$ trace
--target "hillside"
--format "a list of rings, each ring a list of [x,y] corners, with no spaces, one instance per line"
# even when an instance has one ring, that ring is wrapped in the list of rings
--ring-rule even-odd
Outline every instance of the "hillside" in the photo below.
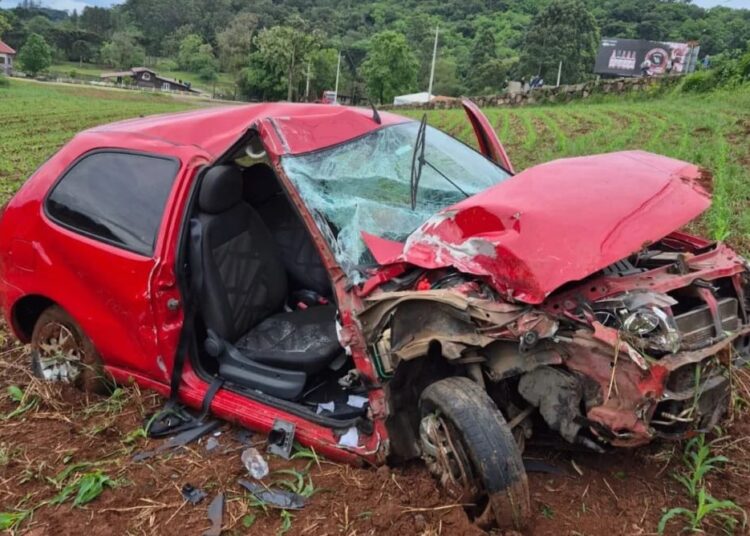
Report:
[[[600,37],[617,37],[700,43],[703,56],[730,56],[745,49],[750,41],[750,11],[718,7],[706,10],[687,1],[665,0],[472,0],[448,3],[437,0],[256,0],[128,0],[110,9],[89,7],[64,18],[64,12],[19,7],[0,12],[9,22],[1,37],[19,50],[32,32],[42,35],[49,44],[55,61],[81,61],[120,69],[142,64],[157,65],[164,71],[185,73],[207,86],[215,80],[236,82],[245,98],[264,100],[315,98],[334,86],[338,52],[342,51],[341,93],[366,95],[386,101],[394,93],[427,89],[435,28],[440,27],[435,93],[449,95],[493,93],[504,89],[506,79],[539,74],[552,81],[559,62],[563,60],[563,83],[574,83],[591,76],[591,57]],[[568,21],[557,15],[553,7],[570,16]],[[310,73],[309,93],[305,81]]]

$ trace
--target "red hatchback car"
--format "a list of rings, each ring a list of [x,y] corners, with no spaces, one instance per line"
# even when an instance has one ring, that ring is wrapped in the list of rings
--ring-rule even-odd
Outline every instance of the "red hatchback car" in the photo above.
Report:
[[[487,119],[468,100],[464,105],[478,139],[479,153],[426,123],[375,110],[300,104],[265,104],[211,109],[125,121],[82,132],[43,165],[8,203],[0,221],[0,288],[5,317],[19,339],[31,344],[33,370],[44,379],[70,381],[93,390],[108,376],[174,395],[187,406],[199,408],[205,399],[217,416],[266,433],[278,422],[296,425],[295,438],[333,459],[390,463],[421,457],[444,486],[470,504],[478,522],[521,527],[529,515],[528,486],[521,455],[525,442],[547,436],[599,452],[708,429],[721,417],[729,394],[728,368],[749,355],[750,280],[747,262],[728,247],[678,231],[710,206],[702,173],[694,165],[643,152],[625,152],[553,161],[516,173]]]

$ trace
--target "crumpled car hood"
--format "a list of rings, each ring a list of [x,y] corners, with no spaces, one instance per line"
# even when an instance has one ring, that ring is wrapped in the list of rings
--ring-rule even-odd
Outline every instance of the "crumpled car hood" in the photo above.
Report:
[[[540,303],[553,291],[565,283],[582,279],[662,238],[694,219],[710,205],[710,196],[700,183],[708,178],[695,165],[642,151],[629,151],[558,160],[532,167],[499,184],[439,212],[424,223],[402,245],[370,235],[362,237],[380,265],[405,262],[428,269],[453,267],[462,272],[486,277],[491,285],[510,299],[532,304]]]

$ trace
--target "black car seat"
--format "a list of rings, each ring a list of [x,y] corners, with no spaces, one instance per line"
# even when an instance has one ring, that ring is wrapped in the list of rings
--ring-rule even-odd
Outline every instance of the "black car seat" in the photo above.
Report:
[[[191,247],[190,260],[199,309],[207,330],[206,351],[218,359],[220,375],[230,381],[285,399],[294,399],[301,393],[308,375],[324,370],[342,351],[337,338],[335,321],[336,309],[331,305],[322,305],[299,311],[283,311],[288,289],[287,275],[275,242],[257,212],[243,200],[242,174],[235,166],[214,166],[206,172],[199,192],[197,216],[191,221]]]
[[[279,250],[282,262],[287,272],[291,291],[312,291],[329,300],[332,293],[330,279],[308,230],[291,202],[283,192],[280,184],[272,168],[265,164],[256,164],[245,170],[244,198],[255,208],[270,231]]]

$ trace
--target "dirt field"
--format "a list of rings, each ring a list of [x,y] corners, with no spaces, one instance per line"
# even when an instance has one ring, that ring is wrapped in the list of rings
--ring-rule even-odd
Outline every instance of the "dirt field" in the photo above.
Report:
[[[467,518],[462,508],[441,492],[419,464],[392,469],[356,468],[327,462],[306,449],[298,449],[293,461],[268,456],[272,472],[268,482],[311,494],[308,505],[300,511],[275,510],[253,502],[236,481],[247,474],[239,458],[248,441],[227,424],[215,438],[220,446],[208,452],[205,437],[182,451],[162,455],[141,463],[133,461],[133,453],[155,448],[160,442],[143,438],[143,419],[162,404],[160,398],[126,385],[109,397],[89,397],[70,387],[40,383],[30,376],[26,351],[12,342],[0,325],[0,523],[21,534],[45,535],[68,534],[202,534],[209,526],[207,507],[217,492],[225,493],[224,534],[366,535],[370,534],[439,535],[483,534]],[[643,145],[657,144],[685,158],[716,162],[718,206],[700,224],[714,236],[724,232],[747,253],[750,219],[741,211],[748,206],[748,148],[738,129],[747,124],[731,116],[738,102],[750,103],[749,97],[710,104],[720,111],[705,120],[711,130],[700,131],[685,118],[668,125],[665,113],[680,104],[636,104],[560,107],[512,111],[491,111],[490,118],[510,140],[510,151],[523,166],[560,154],[638,146],[638,132],[642,132]],[[529,474],[534,519],[527,535],[654,535],[663,512],[674,507],[695,507],[674,475],[689,474],[683,459],[684,444],[663,443],[636,450],[597,455],[536,447],[525,452],[531,463],[543,462],[560,474],[534,473]],[[156,112],[185,108],[184,104],[149,98],[142,103],[132,98],[90,105],[91,95],[76,97],[72,92],[59,97],[67,103],[64,132],[56,122],[31,140],[19,124],[15,135],[0,132],[0,180],[3,192],[10,194],[27,174],[77,129],[144,111]],[[732,413],[724,428],[709,437],[711,454],[727,457],[706,475],[705,490],[717,499],[732,501],[747,512],[750,506],[750,369],[735,375]],[[196,506],[186,502],[179,491],[187,483],[204,490],[208,496]],[[435,124],[454,125],[455,133],[465,138],[467,131],[451,113],[436,118]],[[724,534],[720,518],[712,516],[702,525],[707,534]],[[26,87],[19,91],[30,107],[52,93],[38,96]],[[673,535],[686,525],[686,518],[674,518],[665,532]],[[0,95],[0,113],[18,107]],[[248,440],[263,452],[265,438],[256,434]],[[85,484],[92,501],[74,507],[76,496],[86,497]],[[81,119],[80,109],[95,109],[97,115]],[[725,155],[708,154],[706,143]],[[738,524],[733,533],[748,533]],[[740,511],[726,510],[741,519]],[[603,132],[613,133],[604,141]]]
[[[432,478],[418,464],[392,469],[355,468],[314,457],[309,450],[300,449],[290,462],[269,455],[272,482],[299,490],[298,478],[313,492],[307,507],[288,516],[281,511],[254,505],[236,481],[247,475],[239,456],[249,440],[238,437],[239,430],[225,424],[215,438],[220,445],[210,452],[205,448],[209,436],[178,452],[162,455],[143,462],[133,461],[133,453],[153,449],[160,441],[144,439],[139,432],[145,416],[162,403],[156,395],[144,393],[132,386],[118,390],[113,396],[88,398],[72,387],[41,383],[30,376],[24,349],[7,342],[0,364],[2,382],[0,440],[0,504],[8,511],[29,512],[19,526],[19,533],[42,535],[79,533],[84,525],[88,534],[200,534],[211,525],[206,518],[208,503],[221,490],[227,499],[223,526],[227,534],[328,534],[459,535],[482,534],[466,517],[462,508],[438,490]],[[530,473],[534,521],[526,534],[543,535],[653,534],[665,508],[690,505],[672,473],[683,473],[680,445],[663,444],[606,455],[563,452],[536,447],[526,452],[527,459],[544,462],[561,474]],[[715,437],[714,452],[726,455],[731,462],[708,478],[710,493],[750,509],[747,487],[750,477],[750,418],[738,410],[728,427]],[[70,500],[60,505],[44,504],[55,498],[75,476],[98,470],[112,478],[113,485],[84,507],[72,507]],[[180,490],[187,483],[206,491],[208,497],[195,506],[183,500]],[[749,398],[750,372],[737,377],[736,400]],[[19,404],[8,395],[10,385],[25,391],[25,400]],[[249,441],[263,452],[265,437],[251,434]],[[29,403],[32,407],[19,415],[7,417]],[[706,525],[708,533],[720,533],[718,526]],[[666,533],[675,533],[680,524],[674,522]],[[71,472],[67,479],[59,477],[68,468]]]

